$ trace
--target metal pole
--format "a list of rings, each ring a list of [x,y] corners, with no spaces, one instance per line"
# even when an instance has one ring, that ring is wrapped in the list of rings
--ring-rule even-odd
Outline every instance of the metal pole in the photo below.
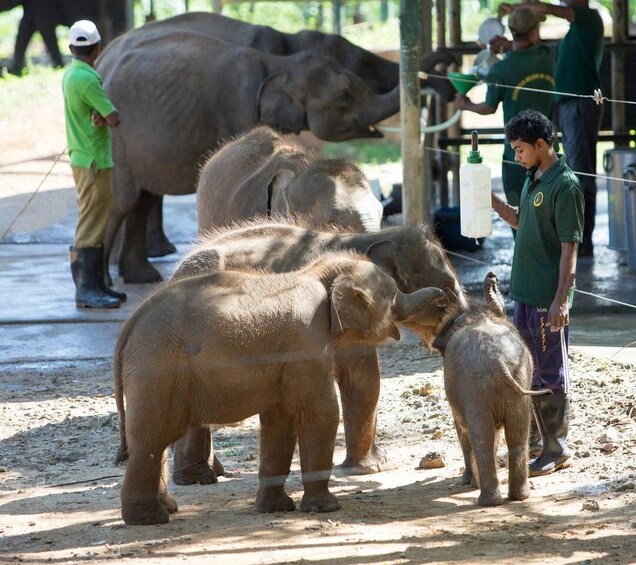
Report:
[[[125,0],[126,4],[125,5],[126,27],[126,30],[130,30],[134,28],[134,0]]]
[[[427,217],[422,189],[422,149],[420,123],[420,87],[418,75],[419,69],[422,9],[420,0],[400,0],[399,6],[400,36],[400,97],[401,109],[400,116],[402,136],[401,147],[403,170],[403,178],[402,187],[404,224],[423,222]]]
[[[332,20],[333,18],[332,26],[332,30],[334,34],[341,35],[341,9],[342,5],[341,0],[332,0]]]

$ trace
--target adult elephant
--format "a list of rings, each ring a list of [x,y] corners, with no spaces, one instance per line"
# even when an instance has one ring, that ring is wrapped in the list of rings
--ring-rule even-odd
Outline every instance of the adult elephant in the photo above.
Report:
[[[7,11],[22,5],[23,13],[17,32],[14,53],[14,61],[10,70],[11,74],[21,75],[25,67],[25,61],[26,51],[32,37],[36,32],[40,33],[52,62],[55,67],[62,67],[64,63],[59,49],[56,31],[57,26],[61,25],[69,27],[76,21],[82,19],[87,19],[95,21],[99,28],[103,38],[107,39],[124,31],[126,23],[124,2],[120,0],[108,0],[104,2],[88,2],[84,0],[0,0],[0,11]]]
[[[353,163],[344,159],[316,159],[311,152],[267,126],[260,126],[241,137],[225,145],[211,157],[202,168],[197,187],[197,218],[200,232],[204,233],[214,228],[258,216],[282,215],[297,218],[304,223],[317,228],[336,225],[355,231],[377,231],[380,227],[383,211],[382,205],[373,193],[362,171]]]
[[[288,56],[271,55],[249,48],[234,45],[196,31],[176,29],[138,42],[134,47],[122,54],[106,48],[97,66],[99,72],[106,68],[104,88],[120,112],[121,124],[112,132],[113,154],[115,163],[111,215],[105,243],[105,253],[107,258],[118,231],[125,219],[124,243],[119,261],[120,273],[126,282],[143,283],[161,280],[161,276],[147,259],[146,235],[148,211],[160,194],[189,194],[195,190],[198,169],[211,149],[216,148],[221,141],[249,130],[260,123],[291,134],[310,129],[320,139],[339,141],[355,138],[380,136],[374,124],[399,111],[399,88],[383,95],[373,92],[362,80],[329,57],[314,51],[304,51]]]
[[[175,30],[192,31],[222,39],[233,44],[251,47],[260,51],[276,55],[289,55],[306,50],[316,50],[331,57],[363,80],[374,92],[385,93],[393,91],[399,84],[399,64],[377,55],[350,42],[341,36],[310,30],[304,30],[294,34],[284,33],[267,26],[255,25],[217,14],[201,12],[192,12],[148,24],[122,36],[110,45],[108,51],[108,61],[99,60],[100,73],[106,78],[117,59],[140,42],[154,38]],[[162,197],[158,196],[151,208],[149,219],[148,242],[148,254],[152,257],[166,255],[176,250],[164,234],[162,226]],[[439,63],[447,65],[455,61],[449,52],[442,50],[422,55],[419,68],[426,73]],[[453,99],[455,91],[447,80],[434,77],[430,77],[422,81],[422,86],[432,88],[439,92],[443,99],[449,101]]]

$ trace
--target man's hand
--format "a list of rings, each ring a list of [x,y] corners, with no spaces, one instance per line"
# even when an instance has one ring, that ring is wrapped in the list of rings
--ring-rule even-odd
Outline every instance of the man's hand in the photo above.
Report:
[[[104,127],[107,125],[104,117],[97,113],[93,113],[92,116],[92,122],[95,127]]]
[[[557,332],[569,324],[569,310],[566,303],[559,303],[555,301],[551,305],[548,312],[548,320],[545,324],[550,327],[551,332]]]
[[[508,39],[502,36],[495,36],[489,41],[489,45],[492,52],[497,53],[504,53],[510,51],[512,48],[512,42]]]
[[[455,96],[455,104],[458,110],[465,110],[470,103],[470,99],[467,96],[456,93]]]

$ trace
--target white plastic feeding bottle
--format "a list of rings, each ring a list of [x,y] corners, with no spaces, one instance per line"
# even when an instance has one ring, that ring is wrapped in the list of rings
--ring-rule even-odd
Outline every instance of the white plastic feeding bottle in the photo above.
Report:
[[[482,163],[483,159],[478,149],[478,132],[474,130],[471,134],[472,147],[467,159],[467,163],[462,166],[459,171],[460,183],[460,227],[461,235],[470,238],[482,238],[492,233],[491,173],[489,167]]]

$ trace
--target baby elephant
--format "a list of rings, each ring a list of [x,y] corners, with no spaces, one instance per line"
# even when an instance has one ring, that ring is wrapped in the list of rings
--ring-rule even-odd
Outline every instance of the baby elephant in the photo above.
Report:
[[[483,285],[487,308],[471,306],[466,309],[458,309],[449,317],[433,344],[444,356],[444,379],[446,395],[449,402],[464,457],[465,469],[461,483],[480,487],[479,505],[492,506],[503,503],[499,488],[495,450],[499,431],[503,426],[509,455],[509,487],[508,496],[510,500],[523,500],[529,497],[528,476],[528,444],[531,409],[530,395],[549,394],[548,390],[530,391],[533,369],[533,358],[515,327],[506,321],[503,298],[497,288],[498,278],[489,272]]]
[[[115,396],[120,420],[120,449],[117,461],[128,460],[121,493],[122,517],[127,524],[151,524],[167,522],[177,506],[167,489],[165,449],[191,426],[232,423],[259,413],[261,424],[259,487],[255,506],[259,512],[289,511],[296,507],[284,488],[298,438],[304,495],[301,502],[301,511],[335,511],[341,506],[328,487],[339,414],[334,382],[334,348],[363,343],[375,344],[400,335],[395,323],[408,319],[416,313],[428,312],[432,326],[439,327],[446,298],[440,289],[428,288],[406,295],[397,290],[393,279],[372,263],[356,254],[324,255],[302,270],[284,274],[224,271],[175,281],[149,297],[124,325],[115,350],[114,365]]]

